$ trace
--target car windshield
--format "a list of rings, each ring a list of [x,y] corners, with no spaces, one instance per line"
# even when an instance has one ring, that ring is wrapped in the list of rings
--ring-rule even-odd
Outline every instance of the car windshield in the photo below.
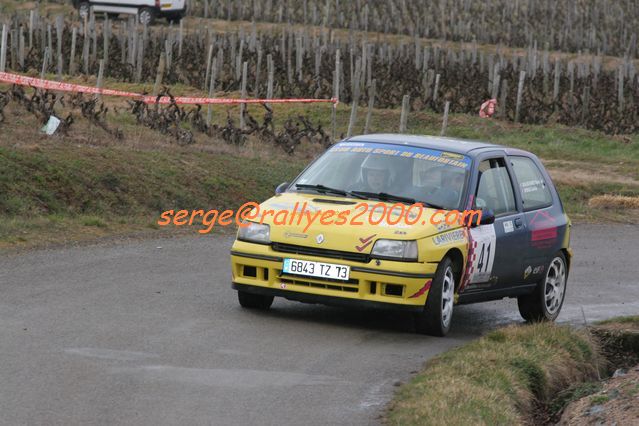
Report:
[[[378,199],[391,202],[419,202],[450,210],[460,208],[461,199],[469,174],[471,161],[469,157],[460,154],[425,148],[389,144],[358,142],[343,142],[335,145],[304,171],[292,185],[293,190],[301,192],[317,192],[332,195],[360,198]]]

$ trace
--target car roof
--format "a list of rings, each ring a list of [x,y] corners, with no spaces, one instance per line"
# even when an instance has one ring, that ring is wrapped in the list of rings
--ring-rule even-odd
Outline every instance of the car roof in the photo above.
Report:
[[[368,134],[351,137],[343,140],[343,142],[363,142],[382,143],[427,148],[456,153],[474,156],[483,151],[497,149],[507,149],[504,146],[481,141],[461,139],[449,137],[412,135],[400,134]]]

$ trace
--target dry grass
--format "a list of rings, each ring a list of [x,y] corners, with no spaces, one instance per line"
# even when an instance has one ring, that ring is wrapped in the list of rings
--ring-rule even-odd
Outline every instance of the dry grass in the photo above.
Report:
[[[512,326],[495,331],[476,341],[441,355],[432,361],[408,384],[400,388],[390,406],[386,419],[388,424],[461,425],[504,425],[525,424],[533,422],[538,407],[548,403],[558,392],[571,384],[596,378],[601,364],[598,348],[587,333],[549,323],[524,326]]]
[[[593,208],[616,209],[639,209],[639,197],[633,196],[626,196],[606,194],[595,196],[590,198],[588,203],[589,207]]]

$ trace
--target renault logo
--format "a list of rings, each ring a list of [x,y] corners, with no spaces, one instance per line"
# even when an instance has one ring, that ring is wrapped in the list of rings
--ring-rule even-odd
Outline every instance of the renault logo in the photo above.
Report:
[[[324,237],[323,234],[318,234],[316,237],[316,241],[319,245],[320,244],[324,241]]]

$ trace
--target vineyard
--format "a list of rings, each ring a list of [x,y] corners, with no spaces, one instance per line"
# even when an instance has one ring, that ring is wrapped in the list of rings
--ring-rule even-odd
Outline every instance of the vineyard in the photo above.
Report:
[[[545,2],[523,1],[472,2],[467,0],[369,2],[277,0],[245,2],[227,0],[191,1],[189,15],[232,20],[249,20],[282,23],[268,28],[255,22],[236,26],[198,18],[188,18],[179,25],[142,27],[132,19],[111,20],[93,16],[86,22],[77,21],[75,16],[42,16],[34,11],[4,16],[0,70],[65,80],[72,77],[96,76],[100,87],[103,80],[152,84],[154,96],[168,91],[171,86],[179,83],[211,96],[221,92],[256,98],[338,98],[340,102],[370,108],[402,108],[406,110],[477,114],[479,105],[487,99],[498,99],[496,118],[530,124],[558,123],[616,134],[638,132],[639,82],[634,58],[637,52],[635,31],[639,7],[632,1],[573,1]],[[272,111],[268,106],[261,125],[243,107],[237,125],[229,114],[225,125],[213,124],[209,108],[172,106],[164,107],[129,104],[138,122],[175,138],[181,145],[193,142],[192,131],[222,138],[230,143],[240,143],[250,134],[269,140],[291,152],[304,136],[326,145],[340,135],[302,116],[288,121],[280,132],[272,126]],[[92,122],[118,136],[117,130],[108,128],[105,105],[75,99],[72,103]],[[3,93],[0,110],[12,100],[25,105],[25,95],[12,89]],[[52,94],[35,93],[37,99],[58,99]],[[557,54],[556,49],[582,54]],[[54,113],[56,102],[46,107]],[[440,40],[462,41],[454,45]],[[625,56],[612,59],[609,54]]]
[[[191,2],[191,15],[230,20],[261,21],[280,23],[290,23],[405,35],[443,40],[476,42],[484,44],[503,44],[507,46],[527,47],[535,41],[541,46],[548,45],[549,49],[574,52],[587,51],[609,55],[637,57],[637,26],[639,22],[639,4],[631,0],[496,0],[485,2],[466,0],[379,0],[365,1],[327,0],[323,1],[303,0],[273,0],[246,2],[235,0],[198,0]]]

